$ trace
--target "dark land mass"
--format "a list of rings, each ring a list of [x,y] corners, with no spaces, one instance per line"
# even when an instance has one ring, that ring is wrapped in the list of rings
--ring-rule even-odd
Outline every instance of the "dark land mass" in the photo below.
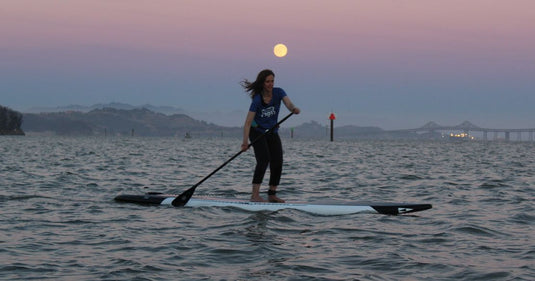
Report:
[[[0,105],[0,135],[25,135],[24,131],[21,128],[23,116],[21,113]]]
[[[115,102],[105,103],[107,104],[100,103],[89,106],[74,104],[65,106],[51,107],[33,107],[25,111],[27,113],[43,113],[66,112],[73,111],[82,112],[86,113],[97,109],[112,108],[125,110],[142,109],[144,108],[154,112],[162,113],[168,115],[178,114],[185,113],[183,109],[170,106],[154,106],[149,104],[141,105],[136,105],[138,106],[128,104]]]
[[[335,139],[420,139],[424,136],[413,132],[391,131],[387,131],[375,126],[361,126],[347,125],[336,127],[335,125],[333,134]],[[328,126],[322,125],[315,121],[312,121],[293,128],[281,128],[279,132],[281,135],[288,136],[292,136],[296,138],[326,139],[330,138],[330,129]],[[433,137],[440,138],[440,134],[434,134]],[[430,136],[425,136],[423,137],[427,138]]]
[[[176,114],[168,115],[150,110],[146,108],[120,109],[107,107],[100,109],[94,109],[88,112],[74,111],[35,113],[25,113],[22,128],[29,134],[33,134],[73,136],[160,136],[189,137],[240,137],[242,133],[242,127],[225,127],[202,121],[196,120],[184,114]],[[334,129],[335,138],[367,138],[372,139],[383,138],[418,138],[419,135],[412,133],[389,132],[377,127],[340,126]],[[320,139],[328,138],[330,133],[329,128],[314,121],[288,129],[283,123],[279,131],[282,137],[286,137]]]
[[[188,116],[183,114],[166,115],[162,113],[154,112],[145,108],[138,108],[129,110],[110,108],[105,108],[101,109],[95,109],[86,113],[77,111],[56,112],[42,113],[29,113],[25,114],[23,127],[26,132],[34,134],[66,135],[73,136],[96,136],[103,135],[118,136],[122,135],[149,136],[184,136],[187,134],[191,136],[219,136],[233,133],[241,129],[223,127],[201,121],[195,120]]]

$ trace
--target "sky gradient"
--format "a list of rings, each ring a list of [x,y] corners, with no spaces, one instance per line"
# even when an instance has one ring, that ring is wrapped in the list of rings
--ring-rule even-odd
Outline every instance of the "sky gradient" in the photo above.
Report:
[[[97,103],[119,102],[133,104],[171,105],[192,113],[194,117],[221,125],[242,125],[250,101],[238,83],[245,78],[253,80],[261,69],[270,68],[276,73],[275,85],[282,87],[303,113],[287,122],[296,125],[313,120],[327,125],[330,111],[337,113],[336,125],[378,126],[387,129],[416,128],[431,120],[446,125],[455,125],[467,120],[483,127],[498,128],[535,128],[535,0],[452,0],[448,1],[406,0],[261,1],[117,0],[104,1],[84,0],[4,0],[0,6],[0,104],[21,111],[37,106],[91,105]],[[283,42],[288,48],[288,55],[280,59],[273,54],[273,46]]]

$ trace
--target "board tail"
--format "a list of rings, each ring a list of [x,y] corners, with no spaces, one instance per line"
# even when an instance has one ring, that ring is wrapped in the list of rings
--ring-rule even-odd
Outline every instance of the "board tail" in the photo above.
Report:
[[[371,205],[371,207],[377,211],[379,213],[389,215],[395,215],[411,213],[430,209],[432,208],[432,204],[403,204],[402,206],[398,205]]]

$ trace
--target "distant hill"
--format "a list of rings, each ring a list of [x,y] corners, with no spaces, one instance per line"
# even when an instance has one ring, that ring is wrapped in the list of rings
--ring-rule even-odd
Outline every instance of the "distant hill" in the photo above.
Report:
[[[293,136],[296,138],[324,138],[327,134],[327,127],[323,126],[315,121],[310,121],[301,125],[290,128],[279,128],[279,134],[283,136],[290,136],[293,129]]]
[[[116,136],[127,136],[131,135],[140,136],[175,136],[182,137],[187,134],[193,137],[216,137],[227,136],[240,137],[243,131],[241,127],[224,127],[202,121],[196,120],[184,114],[176,114],[168,115],[152,111],[146,108],[125,109],[109,108],[93,109],[88,112],[72,111],[40,113],[25,113],[22,128],[29,134],[63,135],[74,136],[101,136],[105,135]],[[375,138],[385,131],[376,127],[343,126],[335,128],[335,138],[366,137]],[[293,127],[295,138],[310,138],[319,139],[328,137],[328,128],[314,121]],[[285,127],[280,127],[280,134],[284,137],[289,137],[292,129]]]
[[[21,113],[0,105],[0,135],[25,135],[21,127],[23,116]]]
[[[348,125],[349,126],[334,127],[334,134],[335,138],[374,138],[383,137],[387,132],[382,129],[378,127],[362,127],[358,126]],[[293,128],[294,134],[293,132],[294,137],[299,138],[330,138],[330,128],[315,121],[310,121],[312,122],[305,123],[299,126]],[[279,133],[286,135],[290,135],[292,128],[281,128]]]
[[[89,112],[98,109],[110,108],[127,110],[140,109],[144,108],[154,112],[161,113],[168,115],[176,114],[185,113],[183,109],[170,106],[155,106],[148,104],[136,106],[128,104],[123,103],[111,102],[113,103],[101,104],[103,103],[95,104],[90,106],[76,105],[71,105],[55,107],[33,107],[25,111],[28,113],[42,113],[61,112],[74,111],[85,112]]]
[[[25,110],[24,113],[47,113],[60,112],[77,111],[86,113],[96,109],[113,108],[127,110],[140,109],[144,108],[157,113],[161,113],[166,115],[181,114],[185,114],[195,119],[214,123],[223,126],[234,126],[231,124],[236,124],[236,120],[240,120],[241,124],[241,119],[245,117],[245,112],[240,111],[224,112],[217,111],[213,112],[201,112],[189,111],[173,106],[157,106],[149,104],[139,105],[132,105],[124,103],[114,102],[109,103],[99,103],[88,106],[75,104],[71,105],[52,107],[33,107]]]
[[[44,113],[26,113],[23,127],[26,132],[34,134],[73,135],[125,135],[148,136],[185,136],[187,133],[192,136],[218,136],[232,134],[238,134],[242,130],[238,128],[226,128],[193,119],[187,115],[181,114],[166,115],[162,113],[158,113],[145,108],[128,110],[112,108],[105,108],[101,109],[95,109],[88,112],[72,111]]]
[[[197,120],[183,113],[181,109],[172,107],[147,105],[147,107],[135,106],[119,103],[111,103],[107,104],[97,104],[90,107],[75,105],[53,108],[36,108],[30,109],[35,113],[24,113],[24,121],[21,128],[28,134],[65,135],[80,136],[119,135],[126,136],[130,135],[141,136],[175,136],[182,137],[187,135],[194,137],[214,137],[227,136],[240,137],[243,131],[241,127],[225,127]],[[409,132],[399,132],[385,131],[379,127],[341,126],[334,129],[335,139],[347,138],[383,139],[406,138],[420,138],[417,134]],[[328,139],[330,135],[330,129],[326,126],[312,121],[295,127],[289,128],[283,124],[279,130],[281,136],[286,138],[292,136],[292,129],[294,138]]]

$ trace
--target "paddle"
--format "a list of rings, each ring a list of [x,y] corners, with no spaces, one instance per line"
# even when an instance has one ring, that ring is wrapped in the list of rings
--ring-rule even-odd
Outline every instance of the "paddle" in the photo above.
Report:
[[[190,188],[179,195],[172,201],[172,205],[176,207],[181,207],[185,205],[190,199],[195,191],[196,188],[206,180],[237,157],[244,151],[241,150],[233,156],[228,160],[221,165],[216,169],[201,180]],[[275,129],[292,115],[293,115],[293,111],[285,117],[272,127],[264,132],[263,134],[259,136],[250,143],[249,142],[248,148],[249,148],[267,134]]]

